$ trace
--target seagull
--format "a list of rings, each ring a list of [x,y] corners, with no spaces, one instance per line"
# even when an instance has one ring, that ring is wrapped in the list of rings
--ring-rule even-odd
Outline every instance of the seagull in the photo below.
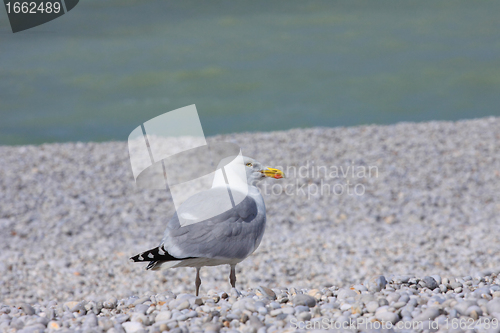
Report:
[[[236,179],[242,186],[244,199],[232,208],[220,214],[197,223],[181,226],[178,216],[199,216],[202,211],[216,210],[220,206],[225,194],[227,198],[228,188],[223,179],[215,177],[211,188],[193,195],[180,205],[168,223],[162,239],[158,247],[146,251],[129,258],[133,262],[149,262],[145,270],[155,270],[182,267],[196,267],[195,289],[198,297],[201,283],[200,274],[200,267],[207,266],[230,265],[230,272],[229,279],[231,286],[235,288],[236,279],[235,266],[253,253],[259,246],[265,230],[266,220],[266,209],[262,195],[256,186],[257,182],[267,177],[276,179],[285,178],[284,173],[279,169],[268,167],[263,167],[261,163],[249,157],[240,156],[236,163],[243,163],[246,174],[240,173],[240,177],[245,179]],[[239,191],[238,187],[230,186],[233,196],[238,194],[233,191]]]

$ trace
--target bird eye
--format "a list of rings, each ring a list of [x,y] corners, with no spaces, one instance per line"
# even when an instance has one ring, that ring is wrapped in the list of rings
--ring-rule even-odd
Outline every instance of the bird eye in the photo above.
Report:
[[[252,163],[247,163],[246,166],[251,167],[252,167]]]

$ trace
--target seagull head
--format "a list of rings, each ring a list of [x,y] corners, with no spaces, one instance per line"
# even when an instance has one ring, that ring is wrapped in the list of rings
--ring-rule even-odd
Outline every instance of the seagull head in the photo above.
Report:
[[[257,182],[267,177],[276,179],[285,178],[284,173],[278,169],[269,167],[265,167],[259,162],[252,158],[241,155],[237,157],[234,156],[221,160],[217,168],[218,169],[224,168],[227,177],[230,182],[233,182],[233,187],[236,183],[241,182],[241,184],[256,185]],[[212,187],[221,186],[226,186],[226,182],[222,173],[216,172]]]
[[[285,178],[284,173],[280,170],[275,168],[269,167],[265,167],[259,162],[254,159],[249,157],[243,156],[243,163],[245,167],[247,178],[247,183],[251,185],[255,185],[255,183],[267,177],[277,179]]]

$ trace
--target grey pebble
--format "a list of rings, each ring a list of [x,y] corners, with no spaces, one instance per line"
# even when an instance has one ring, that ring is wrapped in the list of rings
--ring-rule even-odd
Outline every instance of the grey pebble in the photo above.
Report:
[[[284,312],[280,309],[276,309],[272,310],[269,314],[273,317],[275,317],[283,313]]]
[[[85,326],[90,327],[94,327],[98,326],[98,321],[96,316],[92,311],[85,316],[84,325]]]
[[[354,290],[348,289],[341,289],[338,291],[337,298],[340,300],[344,300],[351,297],[355,297],[358,296],[358,292],[357,294]]]
[[[257,310],[260,315],[266,315],[268,312],[266,308],[261,306],[261,308],[260,306]]]
[[[109,330],[113,330],[119,333],[126,333],[125,329],[124,328],[121,324],[116,324]]]
[[[272,302],[268,305],[273,309],[281,309],[281,305],[279,303],[275,302]]]
[[[120,314],[115,316],[115,322],[119,324],[126,322],[128,319],[129,321],[130,316],[127,314]]]
[[[388,293],[386,297],[387,301],[390,303],[398,301],[401,296],[397,293],[393,292],[389,293]]]
[[[385,276],[381,275],[379,276],[377,276],[370,279],[368,283],[368,290],[372,292],[376,292],[380,291],[386,287],[387,283]]]
[[[405,303],[405,304],[409,302],[410,298],[408,295],[404,294],[403,295],[402,294],[398,300],[398,302],[402,302]]]
[[[483,313],[482,309],[478,306],[477,305],[473,305],[468,308],[467,307],[466,314],[467,316],[473,318],[474,320],[478,320],[481,315],[482,317]]]
[[[176,309],[180,311],[186,309],[188,309],[190,306],[189,301],[184,301],[180,303],[176,308]]]
[[[250,316],[249,319],[249,323],[253,328],[258,329],[264,326],[264,325],[259,319],[257,316]]]
[[[105,317],[99,317],[98,320],[98,326],[102,328],[105,331],[109,330],[112,326],[113,328],[113,323],[109,318]]]
[[[32,324],[34,325],[30,325],[24,326],[21,332],[23,333],[26,332],[32,333],[39,332],[44,332],[46,327],[44,325],[40,324]]]
[[[282,304],[286,303],[290,300],[289,299],[288,297],[284,297],[282,298],[278,301]]]
[[[471,306],[476,305],[476,302],[472,301],[468,301],[464,300],[457,303],[454,307],[460,314],[465,316],[467,313],[467,309]]]
[[[429,277],[431,277],[435,280],[438,285],[442,283],[442,279],[440,275],[432,275]]]
[[[182,329],[183,328],[177,327],[175,327],[171,329],[168,331],[171,333],[184,333]],[[211,330],[205,330],[205,332],[211,332]]]
[[[23,303],[21,306],[21,307],[23,311],[26,315],[34,315],[35,313],[35,312],[34,308],[30,305],[26,303]]]
[[[124,322],[122,325],[126,333],[144,333],[145,331],[144,327],[141,323],[137,322]]]
[[[43,324],[41,325],[47,326],[47,325],[50,321],[50,319],[46,317],[39,317],[37,320],[37,322]]]
[[[426,276],[423,279],[424,284],[425,282],[425,286],[431,290],[433,290],[439,287],[439,286],[438,282],[432,277],[430,276]]]
[[[403,307],[407,304],[404,302],[398,302],[400,301],[397,302],[391,305],[396,309],[398,309]]]
[[[486,307],[488,311],[489,314],[498,313],[500,314],[500,298],[495,298],[487,303]]]
[[[340,306],[340,310],[343,311],[350,310],[352,307],[352,305],[347,303],[345,303]]]
[[[394,324],[395,323],[399,320],[399,316],[396,314],[392,312],[384,311],[385,312],[376,313],[375,317],[379,320],[385,322],[390,322]]]
[[[135,312],[142,313],[142,314],[146,314],[146,313],[149,308],[149,306],[145,304],[139,304],[135,306]]]
[[[136,312],[131,315],[130,321],[137,322],[138,322],[144,325],[149,325],[151,321],[149,319],[145,314],[139,313]]]
[[[108,300],[104,302],[103,303],[103,307],[108,309],[112,309],[116,307],[117,303],[117,299],[113,297]]]
[[[269,288],[263,286],[259,286],[258,288],[261,293],[266,297],[269,299],[274,300],[277,298],[275,292]]]
[[[482,297],[482,295],[491,295],[491,291],[490,288],[486,287],[480,287],[473,291],[474,295],[475,295],[479,297]]]
[[[267,304],[259,300],[256,300],[254,304],[255,308],[263,307],[267,306],[265,305]]]
[[[250,311],[252,312],[256,312],[257,310],[257,309],[254,302],[250,301],[246,301],[248,302],[245,302],[245,308]]]
[[[302,312],[309,312],[309,307],[307,306],[300,305],[295,307],[295,314],[298,314]]]
[[[387,299],[385,298],[382,298],[378,299],[379,306],[384,306],[389,305],[389,303]]]
[[[379,307],[379,302],[375,301],[370,301],[366,306],[368,312],[375,313],[376,311]]]
[[[353,288],[361,292],[366,291],[368,291],[367,287],[363,285],[359,284],[355,285],[354,284]]]
[[[297,317],[300,321],[309,321],[311,318],[311,313],[309,312],[302,312],[298,314]]]
[[[427,320],[428,322],[429,320],[431,321],[433,320],[441,314],[440,309],[437,307],[429,307],[419,315],[415,317],[414,318],[415,321],[419,321],[422,322]]]
[[[293,298],[293,304],[296,305],[304,305],[309,307],[313,307],[316,306],[316,302],[317,303],[315,298],[311,296],[303,294],[299,294]]]
[[[146,296],[142,297],[134,301],[133,301],[132,305],[135,306],[141,304],[145,302],[150,301],[151,296]]]
[[[420,280],[420,279],[413,277],[415,278],[410,278],[408,281],[409,284],[417,284]]]
[[[188,316],[184,314],[180,314],[180,315],[174,317],[175,320],[179,321],[183,321],[189,318],[188,317]]]

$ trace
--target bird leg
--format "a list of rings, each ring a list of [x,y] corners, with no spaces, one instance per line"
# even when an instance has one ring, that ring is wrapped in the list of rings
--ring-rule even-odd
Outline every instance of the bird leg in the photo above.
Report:
[[[195,282],[196,290],[196,296],[200,295],[199,294],[199,288],[201,284],[201,280],[199,275],[200,269],[200,267],[196,267],[196,278]]]
[[[230,273],[230,277],[229,275],[230,281],[232,288],[235,288],[236,277],[235,270],[235,266],[237,265],[230,265],[231,268]]]

